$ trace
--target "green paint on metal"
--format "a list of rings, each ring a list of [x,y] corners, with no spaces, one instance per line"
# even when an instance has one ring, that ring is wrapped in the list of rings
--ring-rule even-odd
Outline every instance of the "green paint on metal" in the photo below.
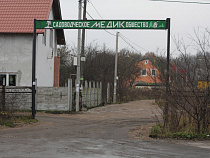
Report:
[[[69,20],[57,21],[37,20],[36,25],[36,29],[166,29],[166,20],[89,20],[85,21],[77,20]]]

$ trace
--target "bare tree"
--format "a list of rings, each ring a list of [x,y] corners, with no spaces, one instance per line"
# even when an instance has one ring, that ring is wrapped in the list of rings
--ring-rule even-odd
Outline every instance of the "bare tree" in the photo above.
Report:
[[[68,80],[71,76],[71,74],[75,74],[76,72],[75,66],[73,64],[73,60],[75,59],[73,59],[76,55],[75,48],[72,47],[70,50],[67,46],[63,46],[59,48],[58,47],[58,51],[60,58],[60,81],[59,85],[61,86],[65,86],[67,84]]]
[[[140,74],[140,67],[138,66],[138,62],[141,58],[142,57],[141,54],[137,54],[130,51],[126,49],[122,49],[119,54],[118,67],[118,96],[120,101],[128,101],[130,100],[130,96],[133,95],[129,89],[133,86],[132,85],[136,79]]]
[[[167,127],[170,132],[190,132],[199,134],[206,133],[210,131],[210,113],[209,109],[210,101],[210,77],[209,79],[210,72],[209,70],[210,66],[210,62],[209,49],[210,51],[209,42],[209,33],[206,29],[202,34],[204,36],[200,36],[200,31],[195,31],[195,38],[191,37],[193,46],[196,47],[197,55],[190,55],[188,52],[188,46],[184,44],[184,41],[180,40],[175,40],[176,45],[177,43],[177,48],[181,55],[177,58],[172,60],[171,64],[170,77],[170,85],[168,97],[169,109],[169,123]],[[173,65],[176,68],[172,68]]]

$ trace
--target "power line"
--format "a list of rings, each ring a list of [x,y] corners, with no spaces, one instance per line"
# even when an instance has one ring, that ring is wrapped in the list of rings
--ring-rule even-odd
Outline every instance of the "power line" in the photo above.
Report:
[[[121,34],[120,35],[122,36],[127,39],[127,40],[135,45],[140,48],[144,50],[149,52],[149,50],[147,50],[144,48],[135,43],[129,39],[125,36]],[[121,38],[122,38],[122,37],[121,36]]]
[[[121,36],[120,36],[122,40],[126,43],[133,49],[138,52],[140,52],[135,48],[129,43]]]
[[[113,36],[117,36],[116,35],[110,32],[105,29],[103,30],[105,31],[111,35]]]
[[[103,20],[102,16],[100,14],[96,8],[90,0],[87,1],[92,5],[94,9],[101,18]]]
[[[111,35],[113,36],[117,36],[115,35],[114,34],[110,32],[105,29],[103,30],[105,31]],[[90,16],[93,21],[95,19],[89,14],[90,13],[86,11],[86,12],[88,15],[89,16]]]
[[[191,1],[176,1],[162,0],[149,0],[152,1],[156,1],[167,2],[180,3],[184,3],[197,4],[202,4],[209,5],[210,3],[210,2],[205,2]]]
[[[120,36],[122,40],[126,43],[133,49],[138,52],[138,50],[133,46],[130,44],[133,43],[134,44],[140,48],[146,51],[149,51],[145,49],[136,44],[124,36],[122,34],[122,37],[120,32]],[[94,9],[103,21],[103,19],[104,19],[93,4],[90,0],[87,1],[92,5]],[[104,31],[113,36],[117,36],[116,35],[110,32],[105,29],[104,30]],[[95,19],[93,18],[92,17],[87,11],[88,15],[92,18],[93,21]],[[130,41],[131,43],[127,42]]]
[[[87,16],[91,16],[89,17],[93,20],[95,19],[90,15],[88,11],[85,12],[89,15]]]
[[[94,9],[103,21],[103,18],[97,10],[96,8],[90,0],[88,0],[89,4],[90,2],[91,4],[92,5]],[[109,34],[113,36],[117,36],[116,35],[110,32],[105,29],[103,30],[105,31]],[[92,18],[93,21],[95,19],[93,18],[92,17],[87,11],[88,15]]]

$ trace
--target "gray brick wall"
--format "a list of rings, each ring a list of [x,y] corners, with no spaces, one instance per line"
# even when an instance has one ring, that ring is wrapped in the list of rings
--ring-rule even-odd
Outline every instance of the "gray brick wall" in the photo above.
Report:
[[[65,111],[69,110],[68,101],[68,87],[37,87],[36,100],[36,110],[40,110],[59,111]],[[10,88],[12,87],[6,87],[6,95],[5,93],[6,105],[7,109],[18,110],[31,110],[32,102],[32,98],[31,87],[16,87]],[[101,92],[100,88],[87,88],[87,90],[85,94],[85,89],[84,87],[83,94],[83,104],[84,104],[89,108],[97,106],[101,103]],[[2,92],[1,86],[0,89],[0,98],[2,95],[1,90]],[[91,96],[89,92],[89,91],[91,91]],[[74,88],[73,93],[73,95],[75,90]]]
[[[5,106],[6,110],[15,110],[19,109],[24,110],[31,110],[31,88],[29,87],[6,87],[5,90]],[[1,86],[0,88],[0,92],[2,92],[2,88]],[[2,93],[0,95],[2,101]]]
[[[67,103],[68,101],[68,94],[67,87],[38,87],[37,90],[37,102],[36,109],[39,110],[47,110],[60,111],[64,111],[69,110],[68,107]]]

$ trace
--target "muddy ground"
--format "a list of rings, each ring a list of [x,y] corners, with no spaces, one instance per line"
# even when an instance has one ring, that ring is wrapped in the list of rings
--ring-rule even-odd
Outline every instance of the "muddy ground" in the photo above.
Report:
[[[152,125],[161,120],[161,110],[151,101],[135,101],[130,103],[109,105],[74,114],[52,114],[38,113],[36,116],[40,123],[10,129],[6,128],[0,128],[0,158],[72,158],[81,158],[85,157],[90,158],[137,158],[135,157],[146,158],[183,157],[197,158],[200,157],[205,158],[210,157],[210,141],[188,141],[166,140],[151,139],[148,136]]]

